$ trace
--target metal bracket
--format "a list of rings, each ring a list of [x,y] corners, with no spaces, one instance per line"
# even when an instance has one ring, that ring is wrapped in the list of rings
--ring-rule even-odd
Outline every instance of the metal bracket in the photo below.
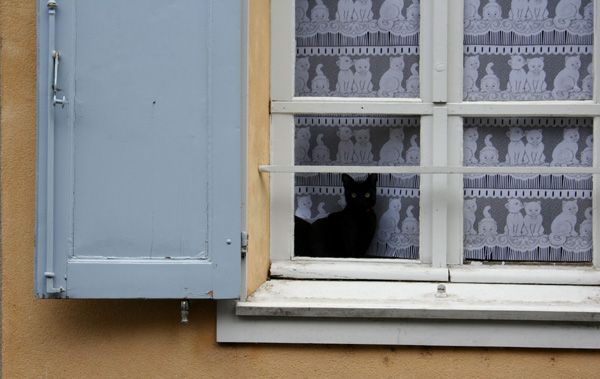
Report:
[[[241,253],[242,257],[245,257],[248,251],[248,233],[246,232],[242,232],[241,235]]]
[[[181,324],[186,325],[188,324],[189,306],[189,300],[182,300],[181,303]]]

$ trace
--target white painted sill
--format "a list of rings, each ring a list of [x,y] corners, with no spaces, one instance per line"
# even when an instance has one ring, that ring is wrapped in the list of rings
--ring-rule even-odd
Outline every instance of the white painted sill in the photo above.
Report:
[[[537,321],[600,322],[600,287],[590,286],[583,287],[577,286],[448,283],[440,284],[433,282],[418,283],[412,282],[328,281],[269,280],[244,301],[237,302],[236,315],[241,316],[359,318],[439,319]],[[446,288],[444,293],[439,293],[438,286]]]
[[[324,280],[269,280],[244,301],[219,301],[217,316],[217,341],[229,343],[271,343],[404,345],[482,347],[561,348],[600,349],[600,286],[479,284],[461,283],[444,283],[447,297],[436,297],[439,282],[332,281]]]

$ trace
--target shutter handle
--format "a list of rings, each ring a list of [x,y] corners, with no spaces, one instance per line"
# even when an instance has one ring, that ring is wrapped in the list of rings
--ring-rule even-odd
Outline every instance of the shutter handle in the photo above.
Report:
[[[57,98],[57,92],[62,90],[57,87],[58,77],[58,71],[60,54],[58,50],[54,50],[53,53],[54,70],[52,87],[53,93],[53,97],[52,104],[54,107],[57,103],[62,105],[63,109],[67,102],[65,96],[62,97],[62,99]]]

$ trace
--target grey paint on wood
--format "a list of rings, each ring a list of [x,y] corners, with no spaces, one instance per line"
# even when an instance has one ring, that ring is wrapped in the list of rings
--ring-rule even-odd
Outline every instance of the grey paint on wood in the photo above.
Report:
[[[144,0],[85,2],[58,1],[56,20],[56,49],[60,51],[59,86],[68,103],[54,108],[54,139],[48,131],[48,15],[46,1],[38,0],[38,169],[36,261],[36,297],[120,298],[238,298],[240,293],[240,260],[241,168],[240,159],[241,103],[241,0],[179,0],[171,2]],[[54,287],[64,287],[66,291],[55,295],[47,294],[44,275],[48,250],[53,250]],[[54,145],[54,167],[48,167],[48,151]],[[52,189],[55,194],[50,202],[45,198]],[[55,240],[47,250],[47,235]]]

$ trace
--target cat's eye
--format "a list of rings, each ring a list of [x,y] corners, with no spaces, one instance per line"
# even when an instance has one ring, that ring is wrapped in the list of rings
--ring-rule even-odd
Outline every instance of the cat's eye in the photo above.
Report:
[[[365,198],[370,198],[370,193],[365,193],[364,197],[365,195]]]
[[[357,196],[357,194],[356,193],[352,193],[351,196],[352,198],[356,198]]]

